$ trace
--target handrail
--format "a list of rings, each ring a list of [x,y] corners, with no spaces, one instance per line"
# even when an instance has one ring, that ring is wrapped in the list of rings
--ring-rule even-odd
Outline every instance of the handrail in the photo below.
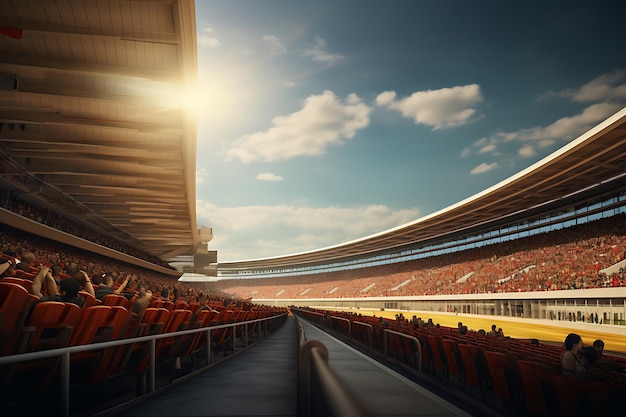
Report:
[[[358,321],[353,321],[352,324],[359,325],[368,328],[369,330],[367,334],[368,339],[367,346],[371,351],[373,348],[373,327],[371,324]],[[361,341],[354,339],[358,342],[362,343]]]
[[[328,350],[324,344],[317,340],[306,340],[306,336],[298,319],[296,318],[298,329],[298,339],[299,343],[297,372],[298,392],[297,417],[366,417],[370,415],[347,388],[343,382],[328,363]]]
[[[331,318],[331,323],[334,319],[335,320],[339,322],[346,322],[348,323],[347,327],[348,333],[346,336],[349,338],[352,338],[351,323],[351,322],[349,319],[341,317],[335,316],[329,316],[330,320]],[[339,329],[334,329],[337,331],[339,331]]]
[[[399,332],[387,329],[382,329],[385,335],[384,340],[384,353],[387,358],[388,356],[388,340],[387,335],[392,334],[414,341],[417,347],[416,369],[418,378],[421,379],[422,375],[422,350],[420,341],[416,337]]]
[[[417,347],[416,356],[416,362],[414,371],[417,373],[417,378],[422,378],[422,349],[420,341],[413,336],[387,329],[383,329],[383,353],[386,358],[393,359],[389,354],[387,343],[388,334],[392,334],[412,340]],[[317,312],[291,307],[292,312],[297,312],[304,315],[312,321],[316,323],[320,326],[330,330],[333,334],[341,333],[340,336],[347,337],[343,332],[338,332],[328,321],[333,319],[342,319],[338,316],[331,316]],[[357,321],[352,321],[348,319],[341,318],[349,322],[348,329],[348,339],[355,342],[363,344],[353,336],[352,325],[354,324],[367,326],[372,330],[368,336],[368,342],[369,346],[367,346],[370,351],[374,351],[373,342],[373,325]],[[320,318],[327,318],[330,320],[323,320]],[[413,366],[408,368],[413,370]]]
[[[4,356],[0,356],[0,365],[14,364],[28,361],[52,358],[57,356],[61,357],[61,395],[63,406],[63,416],[70,416],[70,374],[71,354],[79,352],[99,350],[109,348],[144,342],[148,342],[149,360],[149,369],[150,367],[149,382],[150,392],[155,391],[155,382],[156,378],[155,369],[156,360],[155,353],[156,340],[171,337],[178,337],[203,332],[207,332],[207,349],[208,347],[207,357],[210,365],[210,338],[213,330],[251,324],[249,323],[264,322],[284,317],[288,314],[286,312],[275,316],[267,317],[246,321],[179,331],[154,335],[129,338],[83,345],[66,347]]]

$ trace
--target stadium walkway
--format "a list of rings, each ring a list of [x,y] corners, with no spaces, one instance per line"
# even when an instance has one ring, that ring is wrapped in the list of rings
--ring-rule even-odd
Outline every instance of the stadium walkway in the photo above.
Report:
[[[235,416],[243,417],[262,416],[296,416],[296,354],[297,333],[295,319],[291,316],[283,327],[276,333],[256,346],[221,364],[201,375],[172,387],[157,396],[117,415],[127,417],[150,416]],[[329,363],[349,387],[375,416],[466,416],[470,415],[441,398],[436,396],[418,385],[323,332],[312,325],[302,321],[307,340],[318,340],[325,344],[329,353]]]

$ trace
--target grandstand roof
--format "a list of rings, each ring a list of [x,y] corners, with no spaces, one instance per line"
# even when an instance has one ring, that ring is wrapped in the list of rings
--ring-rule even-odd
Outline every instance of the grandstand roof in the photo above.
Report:
[[[197,66],[195,4],[193,0],[164,1],[2,0],[0,4],[0,185],[17,197],[84,223],[88,228],[107,234],[163,259],[186,253],[194,253],[198,238],[195,205],[196,125],[195,117],[184,109],[184,92],[196,80]]]
[[[251,260],[219,263],[218,270],[257,270],[325,264],[361,258],[367,255],[391,253],[410,246],[435,241],[440,238],[460,235],[467,231],[493,224],[529,211],[545,211],[549,205],[558,207],[559,200],[574,201],[585,198],[585,190],[592,188],[602,188],[604,183],[609,190],[615,182],[624,185],[626,177],[626,107],[620,111],[555,152],[513,176],[475,195],[439,211],[402,226],[343,244],[312,251],[277,257]]]

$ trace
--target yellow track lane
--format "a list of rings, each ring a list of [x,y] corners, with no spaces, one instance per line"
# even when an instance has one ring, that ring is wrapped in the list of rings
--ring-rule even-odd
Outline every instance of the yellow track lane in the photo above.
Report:
[[[401,311],[405,318],[410,319],[415,315],[425,321],[432,317],[434,323],[449,327],[457,327],[459,320],[471,330],[483,329],[488,332],[493,324],[502,328],[505,336],[521,339],[535,338],[542,342],[562,344],[568,333],[577,333],[582,337],[584,345],[591,345],[596,338],[605,341],[605,353],[609,354],[626,355],[626,337],[622,334],[615,334],[607,333],[608,326],[602,327],[605,332],[597,332],[590,330],[539,324],[535,322],[526,323],[518,321],[508,321],[502,318],[486,318],[460,315],[440,314],[424,311]],[[351,309],[347,311],[367,316],[374,316],[392,319],[401,312],[394,310],[385,310]],[[345,309],[334,309],[338,311]]]

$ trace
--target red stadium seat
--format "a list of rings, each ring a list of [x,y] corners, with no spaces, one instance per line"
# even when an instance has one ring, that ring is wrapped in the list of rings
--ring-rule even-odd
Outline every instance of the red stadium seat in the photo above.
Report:
[[[91,294],[86,291],[82,290],[78,292],[85,300],[85,305],[84,303],[83,308],[94,306],[102,305],[102,302],[96,298]]]
[[[32,294],[33,292],[33,281],[29,279],[24,278],[12,277],[6,277],[2,278],[2,283],[14,283],[20,285],[25,288],[28,292]]]
[[[487,378],[485,366],[484,355],[482,349],[477,346],[466,344],[458,344],[459,350],[462,359],[465,372],[465,377],[463,386],[466,391],[467,392],[477,398],[484,399],[485,393],[485,383]]]
[[[110,306],[97,305],[97,306],[84,307],[81,312],[81,316],[73,333],[68,344],[72,346],[94,343],[102,339],[101,327],[106,325],[111,310]]]
[[[459,350],[457,341],[450,339],[444,339],[441,341],[447,364],[448,376],[449,381],[453,383],[460,384],[463,382],[464,378],[463,365],[461,355]]]
[[[108,294],[102,297],[101,301],[103,305],[112,306],[122,306],[126,308],[130,308],[131,303],[132,302],[125,297],[117,294]]]
[[[155,351],[155,360],[160,361],[173,358],[178,352],[182,338],[173,336],[157,340]],[[164,326],[161,333],[171,333],[180,330],[183,326],[187,324],[192,314],[190,310],[174,310],[169,313],[167,320]],[[134,369],[134,372],[139,373],[144,371],[149,362],[149,355],[145,352],[138,364]]]
[[[518,385],[516,381],[518,372],[515,361],[508,355],[501,352],[489,351],[485,351],[484,355],[491,382],[488,392],[493,392],[495,399],[495,407],[504,411],[510,411],[514,410],[515,404],[515,389]]]
[[[39,299],[30,293],[22,286],[14,283],[0,281],[0,355],[8,355],[14,353],[15,346],[21,332],[24,324],[34,304]]]
[[[518,369],[522,389],[521,392],[522,399],[521,404],[523,409],[529,414],[536,417],[546,417],[549,415],[547,403],[549,399],[545,393],[542,385],[542,381],[547,381],[549,372],[543,365],[524,360],[517,360],[516,364]]]
[[[112,347],[97,352],[97,354],[90,357],[88,363],[80,364],[80,371],[83,376],[83,381],[92,384],[100,382],[112,375],[118,370],[122,356],[118,347]],[[99,331],[98,341],[118,340],[123,338],[130,323],[136,314],[132,313],[122,306],[110,306],[110,311]],[[77,359],[73,360],[74,366],[81,360]]]
[[[180,356],[184,357],[188,356],[198,349],[204,349],[204,344],[202,342],[206,343],[206,332],[202,332],[190,335],[187,335],[182,342]],[[201,310],[193,323],[190,322],[188,329],[196,329],[209,327],[213,318],[217,313],[210,310]]]
[[[27,352],[64,347],[68,345],[70,337],[81,315],[82,311],[76,304],[51,301],[37,303],[33,309],[23,330],[23,335],[28,333],[28,343],[24,351]]]
[[[433,375],[441,379],[445,379],[447,376],[446,363],[442,345],[441,342],[442,338],[438,335],[429,334],[427,338],[430,345],[432,357],[432,365]]]

